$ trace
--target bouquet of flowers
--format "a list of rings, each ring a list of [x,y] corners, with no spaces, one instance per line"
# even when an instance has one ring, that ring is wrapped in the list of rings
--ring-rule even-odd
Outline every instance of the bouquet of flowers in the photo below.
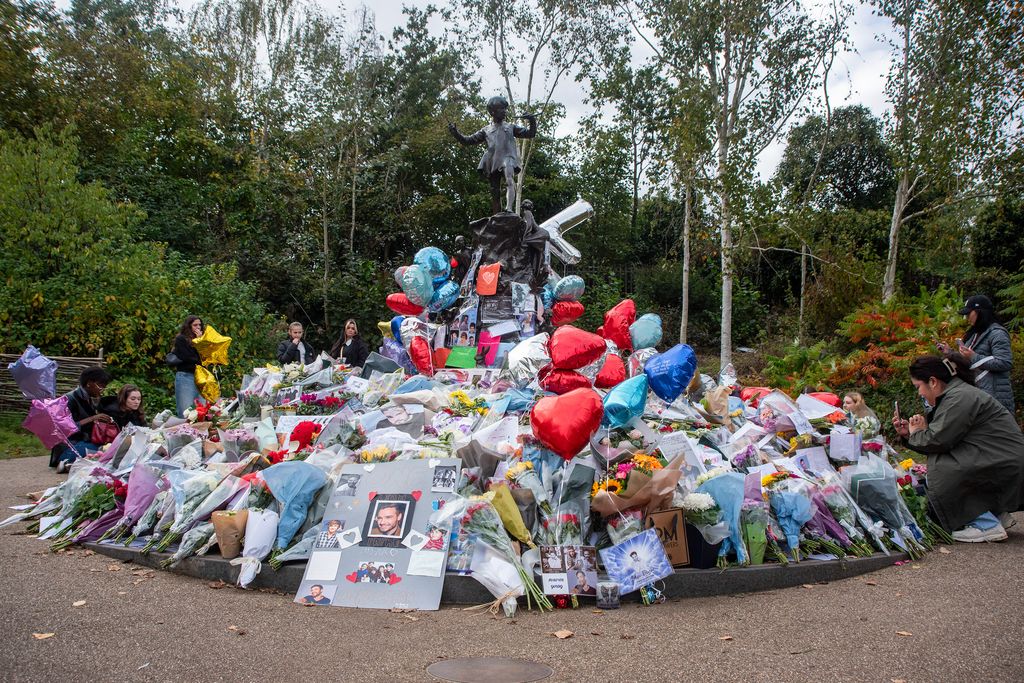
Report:
[[[207,520],[214,511],[228,504],[235,496],[241,490],[246,486],[245,482],[235,476],[227,476],[222,480],[218,481],[214,488],[194,507],[189,504],[176,518],[168,533],[164,536],[157,547],[159,551],[165,550],[168,546],[181,538],[187,530],[199,523]],[[216,476],[208,482],[220,478]]]
[[[642,520],[642,513],[638,510],[628,510],[608,519],[606,528],[613,546],[643,531]]]
[[[385,444],[381,444],[371,447],[367,447],[359,450],[357,454],[358,462],[363,463],[391,462],[397,458],[398,453]]]
[[[51,546],[51,550],[61,550],[76,542],[75,538],[94,521],[103,517],[116,508],[119,502],[123,502],[124,498],[127,493],[127,486],[119,480],[115,479],[110,481],[96,483],[89,487],[82,495],[77,498],[70,511],[70,523],[62,527],[54,536],[56,540]],[[111,525],[116,521],[116,517],[111,520]]]
[[[582,530],[579,516],[572,513],[559,513],[543,519],[542,523],[544,534],[544,545],[583,545]]]
[[[741,511],[742,536],[746,547],[750,564],[758,565],[763,564],[765,552],[768,544],[768,537],[769,515],[766,505],[761,501],[745,499]]]
[[[912,558],[917,559],[924,549],[920,542],[924,537],[902,499],[897,485],[895,472],[889,464],[875,455],[867,454],[856,464],[842,469],[842,477],[854,501],[869,515],[874,519],[882,521],[892,534],[891,541],[904,549]]]
[[[529,461],[519,461],[509,468],[505,475],[507,480],[520,487],[529,489],[533,494],[535,500],[543,512],[549,515],[553,513],[548,492],[534,468],[533,463]]]
[[[814,514],[804,527],[805,534],[804,549],[809,553],[822,552],[831,554],[838,558],[842,558],[845,554],[844,548],[850,547],[851,541],[841,525],[836,521],[817,486],[809,481],[797,478],[791,481],[791,485],[803,487],[807,491],[813,506]]]
[[[444,410],[450,414],[462,417],[466,417],[472,415],[485,415],[488,409],[488,403],[481,396],[473,399],[463,390],[457,390],[450,393],[448,399],[448,407]]]
[[[479,495],[483,493],[480,480],[480,467],[463,467],[460,472],[460,478],[456,488],[458,495],[465,497],[470,497],[474,495]]]
[[[154,528],[158,520],[168,501],[173,505],[173,498],[168,488],[158,493],[140,516],[138,520],[130,529],[130,533],[123,543],[126,547],[135,541],[137,537],[142,535]]]
[[[770,504],[786,541],[787,546],[796,562],[800,560],[800,530],[815,514],[814,505],[806,489],[798,484],[793,476],[786,472],[777,472],[762,477],[762,487],[767,493]]]
[[[606,476],[596,480],[592,487],[591,494],[591,498],[595,498],[600,491],[605,491],[611,494],[618,494],[622,491],[623,487],[622,481],[615,477],[611,476]]]
[[[236,429],[219,430],[220,441],[227,462],[237,462],[250,452],[260,452],[259,440],[254,431],[244,428],[234,428]]]
[[[161,562],[160,566],[165,569],[175,567],[184,559],[193,555],[214,537],[214,525],[210,522],[203,522],[190,529],[183,535],[180,545],[175,553]]]
[[[689,493],[683,497],[681,504],[684,511],[684,516],[687,521],[696,527],[711,526],[717,524],[721,514],[721,510],[713,497],[706,493]]]
[[[262,478],[279,505],[280,515],[277,531],[277,539],[274,548],[275,554],[285,550],[306,517],[307,510],[316,494],[327,482],[327,475],[320,469],[313,465],[300,461],[291,461],[275,465],[262,472]]]
[[[826,505],[834,518],[842,527],[850,541],[849,550],[854,556],[867,557],[873,554],[873,549],[865,534],[858,526],[859,516],[864,514],[859,511],[842,484],[837,481],[830,481],[821,487],[821,495]],[[876,539],[880,547],[884,549],[880,539]],[[832,478],[838,476],[833,474]]]
[[[263,561],[272,550],[277,532],[279,517],[277,513],[269,510],[251,509],[247,518],[242,556],[230,560],[230,564],[240,567],[237,585],[243,588],[247,587],[261,570]]]
[[[155,530],[162,535],[161,537],[154,536],[143,549],[144,555],[160,544],[161,549],[166,548],[172,540],[177,540],[190,524],[192,514],[217,487],[221,479],[213,473],[201,470],[172,470],[167,475],[174,504],[173,520],[169,525],[165,522]],[[170,540],[163,542],[164,535]]]
[[[529,609],[534,601],[540,609],[553,609],[551,603],[524,568],[495,508],[489,501],[481,498],[457,499],[448,502],[442,509],[431,516],[430,523],[447,528],[456,520],[468,534],[476,536],[478,541],[494,549],[502,558],[515,567],[522,586],[504,586],[509,589],[504,593],[498,595],[491,586],[479,576],[480,572],[474,572],[473,576],[481,580],[491,591],[504,609],[507,616],[512,616],[516,608],[515,596],[525,593]]]
[[[100,542],[110,537],[115,541],[121,538],[140,518],[149,508],[159,492],[166,489],[168,485],[161,472],[155,468],[145,463],[139,463],[134,466],[129,474],[126,497],[124,507],[124,514],[120,520],[100,537]]]
[[[741,522],[741,510],[744,498],[744,475],[733,471],[728,471],[704,481],[698,487],[696,492],[710,494],[721,509],[720,519],[728,525],[729,533],[722,543],[719,552],[719,566],[724,568],[729,553],[735,551],[738,562],[743,565],[749,564],[749,560],[743,540]]]

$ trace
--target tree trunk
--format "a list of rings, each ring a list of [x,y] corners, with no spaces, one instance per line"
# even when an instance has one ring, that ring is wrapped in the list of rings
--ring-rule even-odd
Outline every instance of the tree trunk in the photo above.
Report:
[[[904,213],[908,202],[910,183],[907,172],[903,172],[900,176],[893,208],[889,238],[889,246],[886,269],[883,282],[882,298],[883,302],[887,302],[894,296],[896,287],[896,274],[898,257],[899,233],[902,226]]]
[[[801,249],[801,274],[800,285],[799,308],[798,331],[797,343],[802,344],[804,337],[805,313],[806,291],[808,248],[805,242]]]
[[[350,253],[354,253],[354,238],[356,226],[356,193],[357,173],[359,158],[359,144],[358,135],[355,138],[355,147],[351,172],[352,176],[351,181],[351,213],[350,236]]]
[[[721,322],[720,365],[723,370],[731,362],[732,346],[732,309],[733,265],[731,221],[730,209],[728,203],[728,199],[723,190],[721,205],[722,209],[721,224]]]
[[[329,273],[330,257],[329,244],[328,191],[326,185],[323,190],[322,222],[323,236],[323,251],[324,267],[322,291],[324,330],[330,330],[328,305]]]
[[[680,333],[680,343],[687,343],[689,298],[689,286],[691,263],[690,238],[691,222],[692,185],[689,178],[685,185],[684,205],[683,236],[682,295]]]

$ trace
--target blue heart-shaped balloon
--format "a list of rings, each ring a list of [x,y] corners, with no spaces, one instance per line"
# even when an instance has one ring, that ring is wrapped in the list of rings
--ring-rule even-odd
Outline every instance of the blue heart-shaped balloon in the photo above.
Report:
[[[651,390],[664,401],[671,403],[683,392],[696,372],[697,360],[693,349],[685,344],[678,344],[667,351],[650,358],[644,366],[644,372],[648,380]]]
[[[401,325],[404,320],[404,316],[394,316],[390,322],[390,328],[393,336],[398,343],[401,344],[401,335],[400,333]]]
[[[443,251],[436,247],[426,247],[419,250],[414,257],[413,263],[424,269],[430,276],[435,286],[442,284],[448,279],[450,272],[450,261]]]
[[[428,308],[429,311],[436,313],[446,309],[452,305],[458,297],[460,291],[458,285],[451,280],[447,280],[436,289],[429,303]]]
[[[646,376],[641,374],[621,382],[610,390],[603,399],[604,412],[602,421],[602,425],[614,428],[623,427],[642,415],[646,404],[648,388],[648,381]]]
[[[557,301],[578,301],[585,291],[585,285],[583,279],[576,275],[570,275],[561,279],[554,288],[554,296]]]

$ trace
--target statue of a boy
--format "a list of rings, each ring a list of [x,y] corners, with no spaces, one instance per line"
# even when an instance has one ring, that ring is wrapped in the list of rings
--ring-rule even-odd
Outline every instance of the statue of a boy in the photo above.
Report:
[[[500,183],[503,175],[506,183],[506,211],[514,211],[515,203],[515,174],[521,170],[515,138],[534,138],[536,134],[536,116],[532,114],[525,114],[521,117],[529,121],[529,128],[506,123],[505,119],[509,105],[507,100],[501,96],[493,96],[487,102],[487,109],[493,120],[490,124],[471,135],[465,136],[460,133],[454,123],[449,123],[448,129],[456,139],[464,145],[477,145],[486,142],[487,148],[478,165],[478,171],[491,182],[492,214],[501,212],[501,201]]]

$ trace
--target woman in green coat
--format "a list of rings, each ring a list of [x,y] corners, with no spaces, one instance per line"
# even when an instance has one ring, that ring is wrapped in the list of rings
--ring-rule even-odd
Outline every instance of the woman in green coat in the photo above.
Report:
[[[1011,513],[1020,509],[1024,492],[1024,436],[1010,413],[992,396],[974,386],[974,378],[968,362],[957,352],[945,357],[921,356],[912,363],[909,370],[912,382],[920,395],[931,408],[927,416],[915,415],[908,420],[894,416],[893,425],[911,449],[928,456],[927,492],[930,513],[943,528],[953,532],[954,539],[965,542],[1001,541],[1008,537],[1004,528],[1014,523]]]

